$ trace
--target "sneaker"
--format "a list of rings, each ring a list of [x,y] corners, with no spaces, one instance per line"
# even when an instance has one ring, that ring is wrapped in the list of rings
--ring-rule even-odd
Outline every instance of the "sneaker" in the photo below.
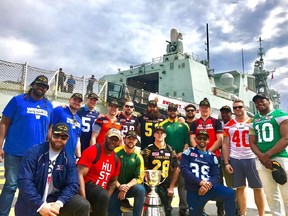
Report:
[[[186,209],[180,209],[179,212],[179,216],[187,216],[187,212]]]
[[[203,212],[203,216],[209,216],[209,214],[207,214],[204,210]]]
[[[131,206],[128,199],[125,199],[121,201],[121,211],[124,212],[129,212],[133,211],[133,206]]]

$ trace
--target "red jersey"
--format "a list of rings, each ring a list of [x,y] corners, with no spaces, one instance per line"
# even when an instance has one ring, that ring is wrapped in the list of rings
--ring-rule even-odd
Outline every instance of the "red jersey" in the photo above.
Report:
[[[110,154],[111,155],[106,155],[104,152],[104,145],[100,145],[101,149],[101,152],[99,160],[95,163],[92,163],[95,161],[97,154],[97,149],[96,145],[94,145],[87,148],[87,149],[83,151],[82,156],[79,160],[78,163],[79,164],[89,168],[89,172],[87,174],[84,178],[85,183],[91,181],[96,184],[100,186],[104,189],[106,189],[107,185],[111,178],[119,175],[121,164],[120,160],[116,163],[114,154],[115,154],[113,150]]]
[[[223,132],[222,126],[221,122],[217,119],[214,118],[210,116],[205,120],[203,120],[200,116],[200,118],[195,120],[192,124],[190,128],[190,132],[195,135],[201,130],[206,130],[209,135],[209,142],[207,145],[207,149],[208,151],[217,139],[216,135],[218,134],[222,134]],[[220,155],[220,151],[218,148],[217,150],[213,152],[218,158]]]
[[[95,120],[94,124],[99,126],[101,128],[97,138],[96,143],[100,144],[104,144],[106,138],[107,132],[108,134],[109,129],[113,128],[117,129],[121,131],[122,125],[121,127],[120,123],[118,119],[112,121],[112,120],[105,115],[104,117],[100,117]],[[92,129],[94,131],[95,126],[93,126]]]

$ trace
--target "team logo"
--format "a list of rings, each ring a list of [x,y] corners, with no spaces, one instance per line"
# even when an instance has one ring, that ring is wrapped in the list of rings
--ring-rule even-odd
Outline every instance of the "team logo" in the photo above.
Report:
[[[170,153],[166,153],[163,155],[170,157],[171,154]]]
[[[152,156],[159,156],[159,152],[152,152]]]
[[[262,119],[258,118],[253,121],[255,122],[260,122],[261,120]]]
[[[199,156],[195,153],[193,151],[190,155],[190,156],[195,157]]]
[[[56,167],[56,171],[63,171],[64,169],[64,165],[57,165]]]

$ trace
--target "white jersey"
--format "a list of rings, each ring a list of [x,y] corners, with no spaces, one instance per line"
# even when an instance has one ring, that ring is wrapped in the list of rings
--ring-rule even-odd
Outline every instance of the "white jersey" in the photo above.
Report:
[[[224,136],[229,137],[230,139],[230,157],[236,159],[249,159],[256,158],[256,156],[252,151],[250,147],[249,140],[249,126],[252,120],[253,119],[249,118],[246,121],[242,122],[238,122],[234,119],[232,119],[228,122],[226,124],[224,128]]]

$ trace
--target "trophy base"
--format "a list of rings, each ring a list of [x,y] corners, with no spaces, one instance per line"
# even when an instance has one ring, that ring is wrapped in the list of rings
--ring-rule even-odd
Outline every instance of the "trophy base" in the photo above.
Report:
[[[143,208],[143,216],[165,216],[165,213],[164,208],[162,203],[161,205],[161,201],[160,198],[157,193],[151,193],[153,194],[148,194],[145,201]]]

